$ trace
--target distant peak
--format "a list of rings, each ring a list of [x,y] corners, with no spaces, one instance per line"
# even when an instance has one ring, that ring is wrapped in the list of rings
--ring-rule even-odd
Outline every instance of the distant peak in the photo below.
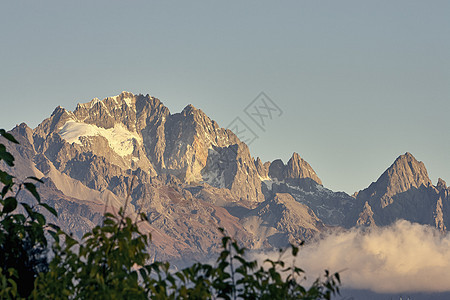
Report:
[[[437,190],[445,189],[443,190],[447,189],[447,187],[446,183],[443,179],[439,178],[438,177],[438,181],[436,187],[439,189]]]
[[[294,152],[292,155],[291,160],[295,160],[298,161],[302,160],[300,156],[297,152]]]
[[[24,122],[23,122],[18,125],[17,126],[17,127],[25,129],[30,127]]]
[[[415,157],[409,152],[404,153],[406,154],[401,155],[396,159],[398,160],[402,160],[413,161],[417,161]]]
[[[427,170],[423,162],[418,161],[411,153],[407,152],[403,155],[400,155],[388,169],[383,174],[378,180],[377,183],[385,186],[387,195],[389,197],[396,194],[404,192],[412,188],[418,188],[423,185],[426,186],[432,184],[428,176]]]
[[[120,99],[133,98],[135,95],[133,93],[125,91],[123,91],[118,95],[114,97],[118,97],[116,98]]]
[[[193,104],[188,104],[183,110],[182,112],[185,113],[191,113],[196,111],[199,110],[192,105]]]
[[[292,156],[286,166],[281,159],[274,160],[270,165],[269,170],[269,176],[273,178],[277,178],[279,180],[283,180],[287,178],[310,178],[315,181],[319,184],[323,184],[320,179],[310,165],[306,161],[302,159],[298,153],[294,152]]]
[[[318,184],[322,184],[322,182],[313,169],[306,161],[302,159],[298,153],[294,152],[290,160],[288,161],[287,166],[286,173],[286,177],[291,178],[310,178],[317,182]]]
[[[114,100],[117,104],[121,105],[124,102],[130,106],[131,106],[132,100],[133,98],[134,100],[135,96],[133,93],[125,91],[122,91],[119,95],[111,97],[109,97],[103,100],[103,102],[104,102],[110,99]]]
[[[54,110],[51,115],[51,116],[60,115],[64,113],[65,112],[67,111],[62,107],[58,105]]]
[[[413,173],[411,174],[415,174],[423,172],[427,172],[424,164],[416,159],[411,153],[407,152],[404,154],[399,156],[394,162],[390,169],[399,169],[404,168],[408,169]]]
[[[85,109],[89,109],[93,107],[96,104],[100,102],[103,102],[98,98],[94,98],[90,101],[85,103],[78,103],[75,110]]]

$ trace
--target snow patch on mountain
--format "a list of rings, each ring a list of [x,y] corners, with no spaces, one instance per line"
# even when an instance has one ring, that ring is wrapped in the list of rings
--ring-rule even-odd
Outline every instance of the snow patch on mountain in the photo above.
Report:
[[[130,131],[121,124],[115,124],[114,128],[107,129],[95,126],[95,125],[78,122],[71,120],[64,124],[58,132],[61,137],[71,144],[75,143],[81,145],[82,145],[80,137],[85,136],[85,137],[94,136],[103,136],[108,142],[110,147],[119,155],[123,157],[126,156],[131,155],[134,149],[134,140],[142,144],[142,138],[135,132]]]

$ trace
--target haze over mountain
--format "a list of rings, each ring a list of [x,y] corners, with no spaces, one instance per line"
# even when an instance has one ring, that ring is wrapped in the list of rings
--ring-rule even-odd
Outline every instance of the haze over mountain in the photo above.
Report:
[[[16,166],[10,170],[18,179],[28,176],[43,178],[44,183],[39,186],[40,194],[58,211],[59,219],[54,221],[68,232],[72,232],[78,237],[101,221],[102,213],[107,210],[114,212],[128,200],[127,211],[132,215],[144,211],[150,222],[141,226],[143,230],[152,233],[152,256],[157,259],[185,260],[207,256],[216,253],[221,235],[217,228],[222,227],[245,247],[252,249],[272,249],[311,240],[326,233],[354,228],[392,225],[401,219],[434,227],[444,233],[450,225],[449,189],[441,178],[435,186],[430,182],[424,163],[417,161],[411,153],[400,155],[378,180],[352,196],[342,192],[335,192],[325,187],[311,165],[300,157],[301,149],[296,149],[287,164],[279,159],[263,163],[261,159],[252,157],[248,147],[231,130],[222,128],[201,110],[189,104],[179,113],[172,113],[159,99],[146,95],[135,95],[124,91],[120,95],[77,105],[73,112],[58,106],[50,116],[33,129],[22,123],[11,131],[21,145],[6,145],[16,158]]]

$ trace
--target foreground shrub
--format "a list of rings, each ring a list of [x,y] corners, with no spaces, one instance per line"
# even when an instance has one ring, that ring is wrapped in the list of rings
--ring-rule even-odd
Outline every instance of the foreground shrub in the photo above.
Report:
[[[326,273],[324,282],[318,278],[308,290],[302,286],[303,270],[294,266],[286,266],[282,260],[266,260],[267,267],[263,268],[257,261],[248,261],[245,256],[245,249],[240,247],[237,242],[227,236],[222,237],[222,250],[215,265],[196,263],[189,267],[177,272],[173,271],[169,263],[155,262],[147,265],[149,258],[147,247],[151,236],[140,233],[138,223],[125,216],[125,212],[121,209],[117,215],[105,213],[104,224],[96,227],[84,236],[81,242],[76,241],[65,233],[61,232],[53,247],[55,256],[50,263],[48,272],[41,273],[37,280],[33,296],[37,299],[47,298],[56,299],[209,299],[328,299],[339,290],[339,275]],[[292,255],[297,256],[298,248],[292,247]],[[140,214],[140,221],[146,221],[145,216]]]
[[[56,216],[56,211],[41,201],[40,197],[33,182],[41,182],[36,177],[28,177],[23,181],[19,181],[13,176],[0,169],[0,182],[2,186],[0,194],[0,298],[7,298],[28,297],[33,289],[35,279],[40,272],[46,272],[48,267],[47,256],[47,240],[44,232],[56,233],[50,229],[58,229],[55,225],[46,223],[45,217],[37,210],[40,206]],[[10,167],[14,167],[14,158],[6,149],[5,145],[0,143],[0,161]],[[25,189],[35,198],[36,203],[18,202],[18,196]],[[0,128],[0,135],[12,143],[18,144],[17,139]]]
[[[222,241],[222,250],[215,264],[196,263],[179,271],[173,271],[170,264],[161,262],[148,263],[150,259],[148,248],[151,236],[140,232],[138,223],[147,221],[145,214],[140,214],[137,220],[133,220],[125,214],[125,209],[120,209],[117,214],[105,213],[103,223],[84,235],[81,241],[77,241],[54,225],[48,224],[37,208],[42,207],[56,216],[56,211],[41,201],[35,185],[30,181],[41,182],[38,178],[30,177],[21,182],[16,182],[14,177],[0,170],[0,181],[2,186],[0,197],[0,299],[30,298],[37,299],[248,299],[330,299],[332,295],[339,293],[340,275],[326,273],[323,279],[319,278],[308,288],[302,287],[303,271],[294,265],[288,266],[281,258],[275,261],[267,259],[262,266],[255,260],[248,260],[245,254],[245,249],[239,246],[237,242],[224,234]],[[0,143],[0,160],[12,167],[15,159],[6,149],[4,145]],[[27,190],[36,200],[35,206],[24,202],[18,203],[17,198],[21,190]],[[0,134],[12,143],[18,143],[10,134],[0,129]],[[47,255],[48,246],[46,232],[52,236],[51,255]],[[292,254],[294,258],[298,253],[298,248],[292,246]]]

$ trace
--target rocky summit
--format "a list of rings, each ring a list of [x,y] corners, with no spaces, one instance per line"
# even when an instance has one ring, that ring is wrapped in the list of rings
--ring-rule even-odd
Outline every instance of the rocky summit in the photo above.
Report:
[[[150,223],[142,224],[143,231],[152,233],[152,256],[156,259],[188,259],[214,254],[220,246],[220,227],[246,247],[253,249],[284,247],[290,243],[298,244],[328,230],[358,226],[385,226],[402,219],[431,225],[444,232],[450,225],[449,188],[441,178],[435,187],[429,179],[425,166],[409,153],[402,155],[371,185],[353,196],[327,189],[311,166],[295,152],[286,164],[279,159],[264,163],[251,155],[248,146],[231,131],[221,127],[201,110],[189,104],[180,113],[172,113],[158,98],[123,92],[117,96],[80,104],[72,112],[58,106],[50,116],[32,130],[24,122],[10,131],[21,144],[13,145],[2,139],[16,159],[16,166],[8,170],[20,179],[33,175],[44,180],[38,187],[43,199],[56,208],[60,218],[50,220],[57,223],[66,231],[78,237],[100,222],[105,211],[115,212],[127,203],[127,213],[132,216],[142,212],[147,215]]]
[[[441,178],[435,187],[431,182],[424,163],[417,161],[413,155],[409,153],[405,153],[397,158],[393,164],[381,175],[377,181],[373,183],[366,189],[358,193],[356,199],[360,203],[356,204],[363,207],[362,211],[357,220],[357,224],[378,225],[388,225],[394,222],[398,219],[403,219],[424,224],[428,224],[434,226],[444,232],[449,225],[450,220],[449,216],[450,210],[448,203],[448,190],[445,183]]]

